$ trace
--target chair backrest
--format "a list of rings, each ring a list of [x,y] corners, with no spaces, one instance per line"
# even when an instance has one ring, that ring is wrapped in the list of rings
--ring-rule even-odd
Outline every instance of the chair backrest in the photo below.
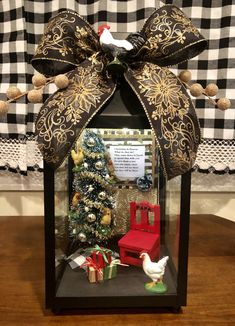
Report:
[[[160,205],[153,205],[146,201],[145,201],[138,203],[134,202],[130,202],[130,228],[132,229],[136,229],[146,231],[148,232],[160,234]],[[138,210],[140,213],[140,218],[138,222],[137,220],[137,214]],[[151,221],[150,212],[152,216],[153,223],[151,223]]]

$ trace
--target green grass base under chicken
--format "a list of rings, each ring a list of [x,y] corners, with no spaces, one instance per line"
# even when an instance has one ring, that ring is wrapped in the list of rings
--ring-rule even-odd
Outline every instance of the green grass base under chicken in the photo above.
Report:
[[[156,293],[163,293],[167,292],[167,285],[162,282],[154,283],[155,282],[151,282],[149,283],[145,283],[145,289],[148,291]]]

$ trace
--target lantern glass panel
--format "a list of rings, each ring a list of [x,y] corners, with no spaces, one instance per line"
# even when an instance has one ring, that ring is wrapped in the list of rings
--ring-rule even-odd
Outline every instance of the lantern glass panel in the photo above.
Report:
[[[144,155],[142,163],[135,164],[135,159],[125,162],[121,160],[125,166],[118,166],[116,162],[116,171],[119,175],[114,186],[115,190],[115,206],[114,210],[115,222],[113,226],[113,237],[105,243],[97,243],[106,246],[115,253],[119,253],[118,240],[130,231],[130,202],[139,202],[146,201],[154,205],[160,204],[161,215],[160,222],[160,254],[155,261],[165,256],[170,256],[167,265],[164,280],[168,288],[167,295],[177,295],[177,281],[179,234],[179,222],[180,216],[179,212],[180,198],[180,177],[166,182],[162,171],[159,154],[152,131],[148,129],[125,129],[89,129],[101,136],[109,153],[117,151],[114,157],[116,161],[123,148],[139,150],[139,156]],[[74,163],[69,155],[60,168],[55,171],[54,182],[55,194],[54,198],[55,226],[55,261],[56,297],[69,297],[90,298],[94,296],[109,297],[131,296],[132,295],[148,297],[149,293],[143,285],[147,282],[151,282],[151,278],[146,275],[141,267],[133,266],[118,266],[115,278],[94,285],[89,283],[86,271],[77,265],[76,257],[80,255],[79,250],[84,249],[84,243],[74,240],[73,230],[74,226],[69,217],[74,193]],[[152,185],[147,189],[137,183],[138,176],[132,171],[141,169],[152,178]],[[122,177],[129,167],[133,177]],[[154,214],[149,213],[150,224],[154,225]],[[136,222],[140,221],[141,212],[136,212]],[[78,141],[80,147],[83,134]],[[89,243],[85,247],[92,247]],[[124,150],[124,156],[128,152]]]
[[[178,251],[179,247],[180,217],[180,208],[181,188],[180,190],[181,182],[181,177],[179,176],[173,179],[169,180],[166,184],[166,224],[165,233],[166,241],[169,253],[172,259],[174,264],[174,268],[178,271]]]
[[[68,222],[69,200],[69,193],[68,184],[69,176],[68,171],[69,173],[68,166],[68,158],[66,158],[62,165],[56,170],[54,177],[54,201],[55,231],[55,262],[56,278],[59,274],[59,271],[62,263],[66,257],[68,250],[69,245],[68,232]]]

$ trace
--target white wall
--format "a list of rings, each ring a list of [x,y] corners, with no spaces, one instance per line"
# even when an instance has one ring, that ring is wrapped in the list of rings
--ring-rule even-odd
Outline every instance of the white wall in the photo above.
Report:
[[[13,191],[9,191],[5,192],[0,192],[0,216],[40,216],[44,214],[43,203],[43,191],[21,191],[17,192]]]
[[[191,214],[211,214],[215,215],[235,221],[235,174],[226,174],[222,175],[214,174],[205,174],[194,172],[192,175],[192,185],[191,208]]]
[[[216,192],[218,193],[213,192],[207,193],[209,192],[192,192],[191,203],[191,214],[211,214],[231,220],[235,222],[235,193],[229,192],[224,193]]]

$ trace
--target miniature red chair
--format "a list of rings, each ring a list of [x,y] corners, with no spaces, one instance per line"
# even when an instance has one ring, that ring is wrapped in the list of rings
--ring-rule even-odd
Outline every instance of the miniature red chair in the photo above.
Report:
[[[120,256],[121,262],[126,264],[138,266],[142,266],[142,261],[139,257],[141,252],[143,251],[147,252],[152,260],[154,260],[158,257],[159,259],[160,249],[160,205],[152,205],[147,202],[142,202],[138,203],[134,202],[130,202],[130,230],[118,241],[118,245],[120,248]],[[150,224],[149,213],[152,212],[153,216],[153,224]],[[140,211],[140,220],[138,223],[136,220],[137,211]]]

